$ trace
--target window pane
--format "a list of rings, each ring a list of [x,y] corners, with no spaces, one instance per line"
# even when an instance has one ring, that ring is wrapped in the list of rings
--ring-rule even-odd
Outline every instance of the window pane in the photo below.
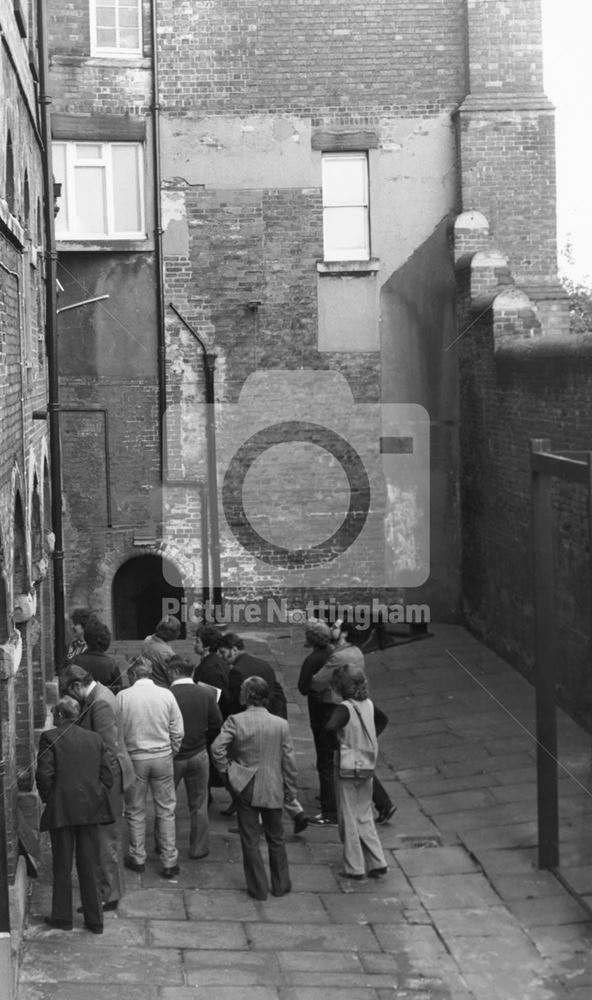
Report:
[[[99,144],[76,144],[76,154],[78,159],[101,159],[102,155],[102,146]]]
[[[76,209],[70,232],[78,234],[106,234],[107,230],[106,217],[106,204],[104,178],[105,172],[103,167],[77,167],[74,171],[74,193]]]
[[[102,48],[116,48],[116,32],[115,28],[105,28],[97,27],[97,47]]]
[[[114,223],[114,232],[141,232],[142,218],[140,197],[141,193],[138,172],[137,146],[113,144],[112,149]]]
[[[129,27],[136,28],[138,24],[138,12],[136,7],[122,8],[119,13],[119,23],[121,27]]]
[[[116,22],[116,12],[114,8],[97,7],[96,18],[98,26],[107,27],[115,26]]]
[[[367,209],[363,208],[332,208],[324,210],[324,260],[369,260],[369,242]]]
[[[322,162],[323,205],[361,205],[367,203],[367,160],[365,154],[343,154],[345,155],[324,156]]]
[[[62,185],[59,202],[59,210],[55,220],[55,230],[57,236],[68,231],[67,207],[65,179],[66,175],[66,146],[63,144],[53,144],[52,150],[53,166],[53,173],[55,182]]]
[[[137,29],[121,28],[119,35],[119,48],[132,49],[139,49],[139,37]]]

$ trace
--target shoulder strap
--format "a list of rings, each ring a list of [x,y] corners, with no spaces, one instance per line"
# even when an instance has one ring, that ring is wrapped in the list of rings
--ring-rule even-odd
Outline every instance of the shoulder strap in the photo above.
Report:
[[[366,734],[370,742],[372,743],[373,739],[364,721],[361,711],[359,710],[354,702],[348,699],[348,704],[352,706],[357,715]]]

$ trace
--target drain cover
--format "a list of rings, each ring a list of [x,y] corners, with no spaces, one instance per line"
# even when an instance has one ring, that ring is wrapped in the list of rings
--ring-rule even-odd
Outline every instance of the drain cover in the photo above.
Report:
[[[442,842],[441,838],[436,836],[426,837],[403,836],[399,839],[407,846],[416,849],[442,847]]]

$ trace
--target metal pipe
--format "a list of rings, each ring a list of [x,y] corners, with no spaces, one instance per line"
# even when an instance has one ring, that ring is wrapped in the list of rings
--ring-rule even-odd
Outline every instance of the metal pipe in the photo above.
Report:
[[[154,234],[157,310],[157,359],[158,381],[159,445],[160,479],[164,482],[167,470],[164,425],[167,405],[166,390],[165,312],[163,260],[161,212],[161,178],[160,131],[159,74],[157,20],[157,0],[152,0],[151,9],[152,84],[152,118]]]
[[[207,469],[208,507],[210,534],[211,581],[212,603],[216,606],[221,604],[222,598],[220,560],[219,513],[217,485],[217,461],[215,415],[215,366],[217,355],[209,352],[203,340],[170,301],[169,306],[200,346],[202,352],[205,381],[206,413]]]
[[[84,305],[93,303],[107,299],[109,299],[109,294],[105,294],[103,295],[89,298],[73,304],[61,307],[56,310],[57,315],[58,315],[64,312],[72,310]]]
[[[48,374],[48,402],[52,528],[55,538],[55,546],[52,558],[54,587],[54,669],[61,665],[66,647],[65,623],[63,522],[62,481],[62,464],[59,419],[59,383],[57,317],[57,258],[53,206],[53,174],[50,113],[51,98],[47,93],[47,82],[49,73],[46,4],[43,0],[37,0],[38,49],[39,53],[39,96],[43,153],[44,215],[46,274],[46,307],[45,328]]]

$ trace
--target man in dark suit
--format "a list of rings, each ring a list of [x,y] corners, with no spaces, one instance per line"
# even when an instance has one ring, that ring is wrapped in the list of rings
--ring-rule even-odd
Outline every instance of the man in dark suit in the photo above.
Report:
[[[241,696],[245,711],[231,716],[225,721],[220,733],[212,745],[212,759],[236,798],[238,822],[248,894],[257,899],[267,899],[269,885],[259,845],[261,819],[268,847],[272,895],[281,896],[292,890],[282,822],[282,809],[286,800],[294,800],[296,796],[297,776],[293,746],[287,721],[269,712],[265,706],[269,696],[269,685],[259,676],[251,676],[242,683]]]
[[[241,703],[240,693],[243,682],[250,677],[255,676],[259,677],[266,681],[270,691],[268,711],[287,720],[287,706],[285,693],[277,679],[273,667],[266,661],[245,652],[244,643],[241,637],[233,633],[227,633],[221,638],[220,651],[230,665],[229,682],[229,715],[242,711],[244,707]]]
[[[101,737],[76,725],[80,710],[77,701],[67,696],[59,700],[54,709],[55,727],[41,734],[37,760],[36,781],[40,796],[45,807],[39,828],[50,833],[53,863],[53,882],[52,915],[44,919],[48,926],[69,931],[73,927],[71,871],[73,857],[75,853],[85,927],[96,935],[103,932],[103,915],[97,878],[99,857],[99,824],[112,821],[107,792],[112,782],[112,773]]]
[[[124,793],[135,784],[135,772],[116,717],[116,696],[81,666],[72,665],[63,673],[63,682],[69,695],[81,704],[80,727],[98,733],[102,738],[113,773],[113,782],[109,795],[111,807],[115,822],[100,828],[100,891],[104,911],[116,910],[125,889],[122,840],[124,809]]]
[[[196,633],[194,649],[200,658],[199,664],[193,670],[193,680],[219,688],[221,693],[217,704],[224,719],[229,713],[229,677],[230,665],[219,651],[223,635],[214,625],[205,624],[199,627]]]

